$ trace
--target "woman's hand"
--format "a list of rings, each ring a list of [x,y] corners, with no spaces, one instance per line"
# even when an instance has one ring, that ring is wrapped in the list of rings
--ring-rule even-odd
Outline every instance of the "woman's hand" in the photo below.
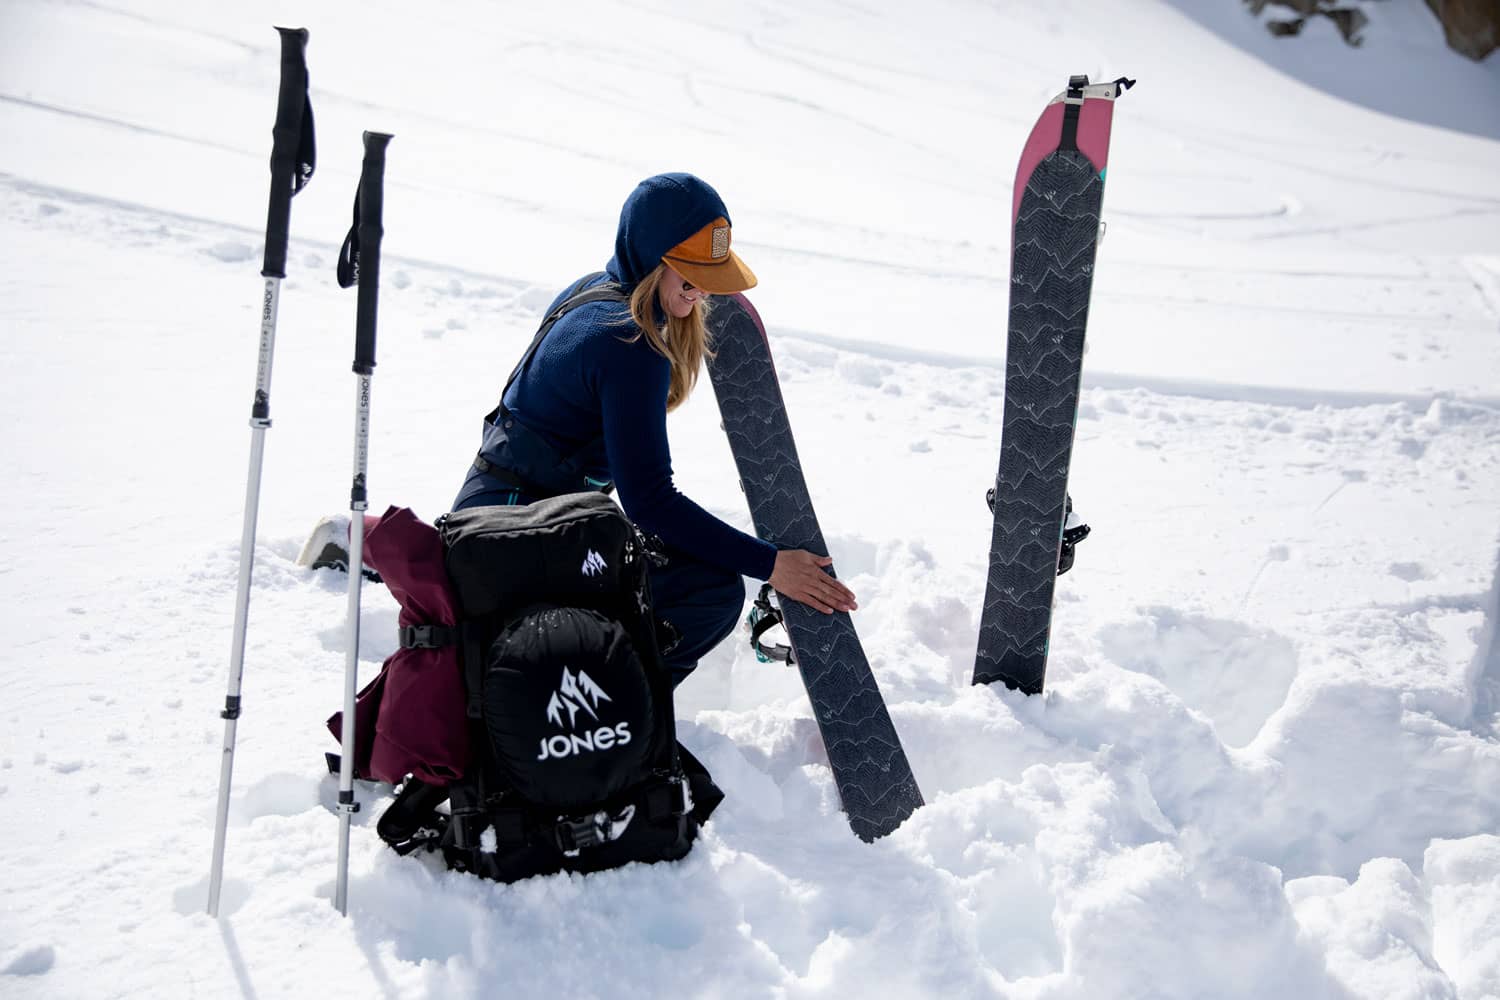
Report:
[[[821,567],[831,566],[833,559],[804,550],[783,550],[778,552],[769,582],[777,592],[826,614],[836,611],[854,611],[857,607],[855,596],[845,585],[824,571]]]

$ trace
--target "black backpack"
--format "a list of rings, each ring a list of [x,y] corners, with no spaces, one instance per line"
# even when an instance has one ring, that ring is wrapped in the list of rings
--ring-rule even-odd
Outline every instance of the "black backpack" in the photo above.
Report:
[[[701,764],[676,742],[670,675],[661,657],[646,571],[651,555],[642,536],[608,496],[593,492],[570,494],[526,505],[469,508],[446,515],[437,522],[463,617],[458,629],[475,760],[463,779],[441,789],[409,779],[376,827],[383,839],[402,854],[422,847],[441,850],[449,867],[504,881],[560,871],[595,871],[635,861],[675,860],[687,854],[699,827],[724,797]],[[437,811],[446,797],[450,811]]]

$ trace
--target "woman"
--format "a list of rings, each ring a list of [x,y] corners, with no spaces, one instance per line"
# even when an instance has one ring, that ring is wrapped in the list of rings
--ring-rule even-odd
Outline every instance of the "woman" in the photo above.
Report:
[[[507,383],[500,406],[487,418],[482,446],[453,505],[455,510],[473,506],[521,503],[581,490],[617,488],[621,506],[636,524],[665,543],[668,562],[650,571],[656,611],[678,634],[664,654],[677,685],[696,667],[698,660],[735,628],[745,599],[742,576],[769,581],[782,594],[826,613],[855,610],[854,593],[821,569],[832,561],[805,550],[780,550],[716,518],[675,489],[666,430],[666,414],[682,404],[693,389],[709,347],[705,327],[706,295],[735,293],[755,286],[756,278],[731,249],[729,212],[713,188],[691,174],[673,173],[648,178],[636,187],[622,208],[614,253],[604,273],[585,277],[555,299],[540,332]]]

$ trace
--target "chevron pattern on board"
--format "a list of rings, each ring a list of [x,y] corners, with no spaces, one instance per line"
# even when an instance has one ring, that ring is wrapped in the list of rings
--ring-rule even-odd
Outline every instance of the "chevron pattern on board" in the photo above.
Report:
[[[892,831],[924,802],[849,614],[824,614],[784,597],[780,603],[793,652],[812,706],[851,829],[867,842]],[[743,296],[715,298],[709,322],[714,357],[708,368],[757,535],[783,549],[800,548],[826,555],[828,551],[804,479],[770,350],[759,318]]]
[[[1077,411],[1083,352],[1104,183],[1087,157],[1076,151],[1055,151],[1040,162],[1026,184],[1016,221],[1006,359],[1006,383],[990,564],[976,658],[975,683],[1001,682],[1028,693],[1041,693],[1045,673],[1055,583]]]

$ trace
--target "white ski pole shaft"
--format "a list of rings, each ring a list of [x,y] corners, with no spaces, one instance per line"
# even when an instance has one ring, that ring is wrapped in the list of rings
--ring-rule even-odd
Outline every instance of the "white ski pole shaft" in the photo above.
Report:
[[[355,720],[360,629],[364,528],[364,513],[368,506],[366,488],[371,374],[358,374],[357,389],[354,475],[350,506],[349,565],[346,616],[346,662],[341,735],[341,759],[338,801],[340,816],[335,904],[341,914],[347,914],[348,857],[352,817],[360,808],[353,795],[353,764],[355,757]]]
[[[391,135],[366,131],[363,136],[364,156],[360,183],[356,199],[355,224],[341,251],[338,280],[342,286],[358,285],[355,355],[353,369],[357,377],[354,458],[354,471],[350,497],[350,550],[346,640],[347,644],[338,807],[340,815],[335,905],[341,914],[347,914],[350,834],[353,815],[359,808],[353,789],[356,742],[356,707],[360,605],[363,560],[364,512],[367,508],[367,480],[370,394],[375,358],[385,155]]]
[[[315,160],[308,100],[305,50],[308,34],[305,29],[276,28],[281,38],[281,74],[271,162],[271,183],[262,274],[264,279],[257,378],[251,416],[252,440],[244,508],[230,664],[225,703],[221,716],[225,721],[213,854],[209,879],[207,913],[218,917],[242,679],[266,429],[270,427],[270,386],[281,281],[285,275],[291,197],[311,178]]]

